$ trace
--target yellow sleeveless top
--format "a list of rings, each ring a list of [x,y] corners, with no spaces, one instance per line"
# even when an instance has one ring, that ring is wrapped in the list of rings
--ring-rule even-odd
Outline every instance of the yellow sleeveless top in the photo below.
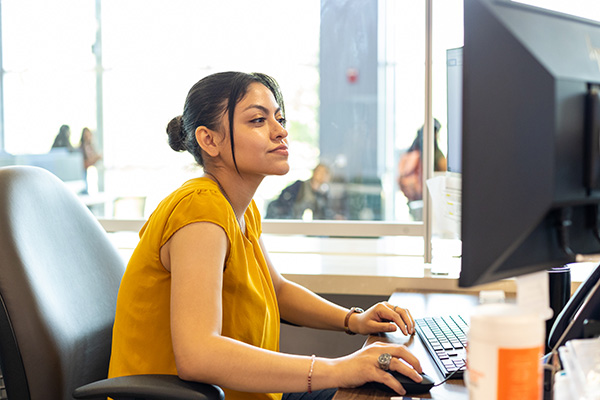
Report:
[[[140,240],[130,259],[119,289],[113,335],[109,377],[143,374],[177,374],[172,345],[170,326],[170,272],[164,269],[160,261],[160,249],[177,230],[191,223],[203,221],[219,225],[226,233],[230,246],[223,274],[223,320],[222,335],[265,349],[279,351],[280,316],[274,287],[264,256],[259,245],[261,222],[258,209],[253,201],[245,213],[246,235],[241,232],[232,208],[220,191],[216,183],[206,178],[197,178],[187,182],[160,203],[140,232]],[[281,399],[281,394],[242,393],[223,388],[228,400],[243,399]]]

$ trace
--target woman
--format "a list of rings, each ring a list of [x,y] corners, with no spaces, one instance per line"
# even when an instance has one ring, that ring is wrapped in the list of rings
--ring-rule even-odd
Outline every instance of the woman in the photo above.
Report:
[[[318,393],[321,389],[358,386],[370,381],[380,381],[403,394],[402,386],[378,365],[379,355],[388,353],[394,356],[388,367],[420,381],[421,368],[417,359],[403,346],[377,344],[345,357],[330,359],[278,353],[280,318],[302,326],[364,334],[395,331],[399,327],[405,335],[414,332],[414,321],[407,310],[382,302],[362,313],[335,305],[282,277],[272,265],[261,239],[261,218],[252,197],[265,176],[286,174],[289,170],[283,101],[276,82],[266,75],[225,72],[206,77],[192,87],[187,97],[182,116],[175,117],[167,127],[170,146],[177,151],[188,150],[204,169],[204,176],[189,181],[161,202],[140,232],[140,241],[131,258],[122,281],[118,299],[109,376],[151,373],[178,374],[182,379],[212,383],[223,387],[227,399],[281,399],[281,393],[316,392],[304,399],[331,398],[335,389]]]
[[[70,127],[67,125],[61,125],[59,132],[56,136],[52,145],[51,149],[60,148],[66,148],[70,151],[74,149],[70,141],[70,137],[71,133]]]
[[[89,128],[85,127],[82,129],[79,146],[83,154],[84,162],[84,170],[88,171],[86,170],[91,166],[95,165],[99,161],[103,158],[96,150],[93,143],[93,136],[92,132]]]

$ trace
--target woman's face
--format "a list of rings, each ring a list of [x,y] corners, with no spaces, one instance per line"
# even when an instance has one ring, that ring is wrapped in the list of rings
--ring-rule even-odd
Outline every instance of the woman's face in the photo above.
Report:
[[[235,106],[234,119],[234,139],[236,163],[241,174],[257,175],[263,177],[269,175],[283,175],[289,171],[287,138],[288,134],[283,125],[285,123],[283,114],[271,91],[260,83],[254,83],[249,86],[246,96]]]

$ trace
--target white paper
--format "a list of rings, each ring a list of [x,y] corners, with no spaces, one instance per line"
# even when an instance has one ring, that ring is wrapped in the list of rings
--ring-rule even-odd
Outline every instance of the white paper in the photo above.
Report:
[[[536,312],[545,320],[552,318],[553,314],[553,310],[549,307],[550,302],[549,289],[549,279],[547,271],[542,271],[517,277],[516,279],[517,289],[517,305],[529,311]]]
[[[427,187],[432,200],[433,228],[434,233],[448,234],[456,238],[460,238],[461,220],[461,180],[459,174],[447,174],[443,176],[438,176],[431,179],[427,180]]]

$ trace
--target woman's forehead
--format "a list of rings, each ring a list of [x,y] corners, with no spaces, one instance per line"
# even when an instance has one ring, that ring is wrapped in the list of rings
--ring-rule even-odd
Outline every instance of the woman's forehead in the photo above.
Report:
[[[249,108],[265,108],[270,112],[275,112],[280,109],[280,107],[271,91],[261,83],[255,82],[250,85],[244,97],[240,100],[236,106],[236,111],[242,112]]]

